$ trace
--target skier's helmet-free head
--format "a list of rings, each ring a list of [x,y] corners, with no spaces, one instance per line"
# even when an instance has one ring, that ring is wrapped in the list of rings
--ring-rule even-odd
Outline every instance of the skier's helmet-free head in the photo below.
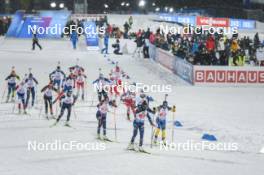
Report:
[[[140,96],[140,98],[145,98],[146,96],[146,94],[145,93],[141,93]]]
[[[118,66],[116,66],[115,69],[116,72],[120,72],[120,67]]]
[[[49,84],[48,83],[48,88],[52,88],[53,84],[53,82],[51,80]]]
[[[67,94],[66,94],[68,97],[72,95],[72,90],[67,91]]]
[[[99,78],[103,79],[101,78],[103,78],[103,74],[101,72],[99,75]]]
[[[103,101],[106,102],[104,101],[109,101],[109,97],[107,95],[105,96]]]
[[[12,69],[11,74],[11,75],[15,75],[16,74],[14,69],[13,71]]]
[[[122,85],[122,80],[120,79],[117,80],[117,85]]]
[[[148,106],[148,104],[146,100],[145,100],[141,103],[140,107],[142,111],[143,111],[147,110]]]
[[[31,73],[29,73],[29,78],[32,78],[33,76],[33,74]]]
[[[59,66],[57,66],[57,70],[60,70],[62,68]]]
[[[162,107],[165,108],[168,106],[168,102],[167,101],[163,101]]]

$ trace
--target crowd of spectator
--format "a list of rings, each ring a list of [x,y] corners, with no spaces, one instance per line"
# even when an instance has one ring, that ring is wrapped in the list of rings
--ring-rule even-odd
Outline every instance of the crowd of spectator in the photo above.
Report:
[[[166,50],[172,53],[178,57],[186,60],[194,65],[217,65],[228,66],[260,65],[264,66],[264,62],[257,59],[257,51],[263,47],[264,43],[260,41],[258,32],[254,37],[250,38],[249,36],[239,37],[239,34],[233,34],[232,37],[228,37],[222,34],[197,34],[189,35],[175,34],[169,33],[165,34],[158,29],[154,32],[149,29],[146,30],[140,29],[136,32],[129,32],[133,24],[133,18],[131,17],[125,22],[123,26],[123,30],[118,27],[114,25],[109,24],[106,17],[100,17],[99,20],[96,20],[98,26],[105,26],[108,36],[114,38],[126,38],[133,39],[137,46],[134,52],[133,56],[137,55],[140,57],[149,58],[149,45],[152,44],[159,48]]]
[[[0,16],[0,36],[1,36],[5,35],[7,31],[9,26],[11,23],[11,18],[4,16]]]
[[[227,36],[220,34],[210,35],[212,34],[196,35],[190,35],[172,34],[170,33],[166,34],[162,33],[159,28],[154,34],[148,29],[147,31],[139,30],[136,34],[136,42],[138,47],[148,48],[149,42],[158,47],[173,53],[177,57],[184,59],[191,63],[195,65],[213,65],[234,66],[255,65],[264,65],[264,62],[259,61],[257,58],[257,50],[263,48],[264,43],[261,43],[257,32],[252,40],[249,36],[245,36],[241,38],[236,34],[229,38]],[[143,56],[147,57],[148,53]]]

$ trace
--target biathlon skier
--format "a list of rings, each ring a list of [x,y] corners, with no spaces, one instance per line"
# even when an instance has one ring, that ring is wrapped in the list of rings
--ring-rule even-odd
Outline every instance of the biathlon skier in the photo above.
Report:
[[[106,124],[107,112],[109,112],[109,106],[116,107],[117,107],[115,100],[110,101],[108,97],[107,96],[102,100],[101,100],[97,106],[98,110],[97,109],[96,117],[98,121],[97,133],[97,137],[98,139],[102,139],[108,141],[110,140],[106,137]],[[101,138],[100,131],[102,126],[103,130],[103,138]]]
[[[59,90],[60,90],[61,87],[64,79],[66,78],[66,74],[62,71],[60,66],[57,66],[56,70],[55,70],[49,74],[50,81],[52,81],[55,88]]]
[[[52,101],[53,97],[53,92],[59,93],[59,92],[54,86],[52,82],[49,83],[49,84],[42,88],[41,92],[45,94],[43,96],[45,108],[45,115],[48,120],[48,109],[50,110],[50,114],[54,119],[53,112],[53,105]]]
[[[38,81],[36,79],[31,72],[30,74],[29,72],[29,76],[25,79],[25,82],[27,86],[27,93],[26,106],[28,106],[29,101],[30,97],[32,98],[31,105],[31,107],[33,107],[35,102],[36,90],[36,86],[38,85]]]
[[[76,101],[77,97],[74,95],[73,94],[72,90],[68,90],[67,92],[59,95],[53,103],[53,104],[57,102],[59,100],[60,102],[61,110],[59,115],[57,119],[56,118],[56,122],[52,125],[54,126],[57,125],[57,124],[61,118],[64,114],[65,110],[67,110],[67,119],[65,125],[66,126],[70,127],[70,124],[69,123],[72,111],[72,107],[73,107]]]
[[[16,101],[14,100],[16,88],[17,82],[17,80],[20,80],[20,78],[16,73],[14,69],[13,68],[9,76],[8,75],[5,79],[7,82],[8,91],[6,101],[7,104],[9,101],[11,95],[11,100],[12,102]]]

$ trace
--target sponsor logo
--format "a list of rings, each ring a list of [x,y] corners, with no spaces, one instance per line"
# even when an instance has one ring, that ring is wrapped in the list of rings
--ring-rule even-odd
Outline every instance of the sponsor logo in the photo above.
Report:
[[[264,83],[264,71],[256,71],[236,70],[196,70],[195,73],[195,82],[198,83],[234,83],[243,84],[247,83],[249,84]]]
[[[198,16],[197,19],[197,25],[206,25],[216,27],[229,27],[229,19],[227,18],[216,18],[202,17]]]

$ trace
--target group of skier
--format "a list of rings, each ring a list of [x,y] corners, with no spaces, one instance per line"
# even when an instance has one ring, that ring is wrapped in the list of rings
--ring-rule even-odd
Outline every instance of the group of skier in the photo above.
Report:
[[[142,149],[143,144],[145,119],[147,118],[153,128],[157,128],[153,132],[153,137],[152,142],[156,145],[160,131],[162,131],[162,144],[166,144],[166,118],[169,111],[175,112],[175,106],[171,107],[168,105],[167,96],[160,106],[151,108],[150,104],[153,98],[149,96],[142,90],[139,92],[133,92],[124,88],[120,88],[125,80],[130,78],[120,67],[117,62],[114,68],[110,71],[109,78],[105,77],[100,70],[98,78],[92,83],[97,86],[98,105],[89,107],[97,107],[96,118],[98,122],[97,129],[97,139],[105,141],[112,141],[106,137],[107,125],[107,115],[110,111],[110,107],[114,109],[114,114],[115,116],[115,111],[122,103],[126,108],[126,116],[127,120],[131,121],[131,113],[133,118],[133,133],[127,150],[136,150],[134,146],[135,139],[139,131],[140,138],[138,151],[145,152],[143,148]],[[49,74],[49,83],[41,89],[41,93],[43,93],[43,98],[45,113],[45,117],[49,119],[48,111],[51,117],[57,121],[50,127],[56,126],[64,114],[67,109],[67,117],[65,126],[71,127],[69,123],[74,104],[75,104],[79,97],[83,100],[85,100],[86,82],[87,77],[85,74],[85,69],[77,64],[75,66],[69,67],[69,75],[66,75],[61,69],[59,64],[56,69]],[[13,66],[11,73],[6,78],[8,90],[6,102],[10,102],[10,96],[13,103],[16,95],[19,113],[23,110],[25,114],[27,113],[26,109],[35,105],[38,81],[33,75],[31,71],[21,80],[15,71]],[[54,115],[53,104],[59,104],[60,108],[60,113],[56,118]],[[156,114],[156,122],[154,122],[154,117]],[[103,130],[103,134],[101,137],[101,128]],[[31,96],[31,104],[29,102]]]

